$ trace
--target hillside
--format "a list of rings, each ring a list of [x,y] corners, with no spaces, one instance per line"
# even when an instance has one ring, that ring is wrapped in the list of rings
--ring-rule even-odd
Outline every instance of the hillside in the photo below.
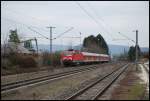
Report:
[[[112,55],[119,54],[123,53],[124,52],[124,48],[126,52],[127,51],[129,50],[129,46],[118,45],[114,45],[108,44],[109,49]],[[53,53],[55,51],[59,51],[68,49],[69,46],[65,45],[53,45]],[[42,44],[38,45],[39,49],[43,51],[45,50],[49,51],[49,45],[45,45]],[[140,47],[142,52],[148,51],[150,49],[147,47]],[[79,50],[80,50],[81,46],[82,45],[76,45],[78,46],[74,46],[73,48]]]

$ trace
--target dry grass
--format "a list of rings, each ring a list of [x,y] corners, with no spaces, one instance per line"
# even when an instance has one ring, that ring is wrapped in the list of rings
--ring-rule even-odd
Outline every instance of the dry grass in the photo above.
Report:
[[[136,76],[136,73],[139,73],[140,70],[139,68],[139,71],[136,71],[135,66],[131,65],[133,66],[130,67],[131,69],[127,74],[125,78],[121,80],[122,81],[118,84],[120,84],[112,94],[112,98],[110,99],[117,100],[140,100],[143,95],[145,91],[145,84],[142,84],[139,82],[140,78]]]

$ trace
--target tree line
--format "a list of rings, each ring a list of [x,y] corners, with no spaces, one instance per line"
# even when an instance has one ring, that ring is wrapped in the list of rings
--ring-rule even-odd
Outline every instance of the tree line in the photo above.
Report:
[[[84,39],[83,44],[82,51],[86,51],[94,53],[105,54],[109,54],[109,51],[108,46],[106,42],[102,36],[100,35],[102,34],[99,34],[96,36],[91,35],[85,38]]]

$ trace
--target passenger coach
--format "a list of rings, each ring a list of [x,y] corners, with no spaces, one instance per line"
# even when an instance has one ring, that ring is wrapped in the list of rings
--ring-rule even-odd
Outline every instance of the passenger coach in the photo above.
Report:
[[[61,64],[64,65],[73,65],[85,63],[89,63],[104,62],[109,62],[110,60],[110,59],[109,55],[105,54],[100,54],[85,52],[80,52],[79,50],[75,50],[71,49],[72,50],[67,50],[62,52],[61,55]]]

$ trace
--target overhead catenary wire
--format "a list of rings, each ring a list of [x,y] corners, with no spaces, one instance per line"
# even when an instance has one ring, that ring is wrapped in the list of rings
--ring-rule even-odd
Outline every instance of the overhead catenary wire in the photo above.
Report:
[[[95,10],[91,5],[90,3],[86,2],[88,6],[93,12],[96,16],[98,18],[105,23],[103,18],[100,17]]]
[[[105,31],[109,36],[110,37],[111,35],[111,39],[113,37],[104,27],[103,25],[99,23],[99,21],[94,18],[86,9],[82,6],[81,5],[79,2],[75,1],[78,6],[88,15],[92,20],[93,18],[93,20],[99,27],[103,27],[103,31],[104,29]]]
[[[81,4],[76,1],[76,2],[82,10],[83,9],[83,11],[90,17],[94,20],[94,22],[98,24],[98,26],[102,26],[104,30],[106,31],[109,35],[111,35],[112,38],[112,35],[109,33],[109,31],[105,30],[104,26],[102,26],[102,24],[99,23],[99,21],[95,19]],[[32,16],[29,16],[29,15],[22,15],[23,13],[15,11],[13,9],[9,9],[8,7],[7,8],[5,7],[5,5],[3,4],[4,7],[6,8],[6,10],[10,11],[11,12],[15,14],[20,15],[20,16],[25,17],[26,16],[26,17],[30,17],[31,18],[34,19],[34,20],[37,19],[39,23],[39,20],[43,21],[43,20],[37,18]],[[101,21],[103,21],[105,25],[106,24],[108,28],[108,24],[104,22],[104,19],[101,18],[97,13],[96,10],[92,7],[92,5],[90,5],[90,3],[87,2],[88,5],[97,17],[101,19]],[[123,34],[119,33],[119,35],[123,36],[123,37],[125,37]],[[32,26],[32,27],[35,27],[36,29],[39,29],[39,28],[37,28],[38,27]],[[126,36],[127,39],[130,39],[129,37]],[[42,29],[43,31],[47,31]],[[111,29],[113,29],[110,27]],[[60,35],[60,36],[62,36]],[[7,6],[7,5],[6,5]],[[44,20],[45,21],[45,20]],[[40,28],[41,29],[41,28]],[[56,39],[56,38],[55,39]],[[132,40],[132,39],[131,40]]]
[[[97,17],[98,18],[102,21],[103,21],[104,24],[108,26],[106,27],[108,27],[113,31],[114,31],[111,26],[104,21],[104,19],[99,16],[95,10],[91,5],[90,3],[86,2],[90,8]],[[119,36],[120,35],[126,38],[126,39],[130,40],[135,43],[136,42],[127,36],[119,32]],[[117,33],[118,35],[118,32]]]
[[[11,9],[7,8],[8,11],[12,12],[12,13],[22,16],[23,18],[24,16],[22,15],[22,13],[18,12]],[[34,19],[34,20],[37,19],[39,23],[39,19],[37,19],[36,17],[30,16],[29,15],[25,15],[26,17],[30,17],[30,18]],[[35,26],[32,26],[32,27],[35,27],[36,29],[39,29],[38,27]],[[56,38],[53,38],[55,39],[60,36],[62,36],[62,35],[57,36]],[[66,33],[68,31],[61,33],[62,34]],[[47,31],[42,29],[43,31]],[[95,22],[97,22],[96,20]],[[73,29],[71,29],[69,31]],[[89,15],[90,16],[90,15]],[[92,16],[91,17],[92,17]],[[94,18],[93,18],[94,19]],[[42,20],[41,20],[42,21]],[[41,28],[40,29],[41,29]]]
[[[11,19],[1,17],[4,19],[12,22],[18,23],[26,27],[30,30],[38,34],[46,39],[50,40],[51,39],[43,35],[39,32],[35,30],[32,28],[30,27],[36,27],[34,26],[29,26],[25,24]],[[75,28],[73,27],[70,28],[64,32],[60,34],[56,37],[52,39],[52,40],[60,38],[61,36],[70,31]],[[38,28],[37,26],[36,28]]]
[[[38,22],[41,20],[43,23],[43,21],[48,22],[44,20],[42,20],[37,18],[32,16],[26,15],[22,15],[23,13],[18,12],[8,8],[6,10],[10,11],[12,13],[16,14],[18,16],[19,15],[23,17],[25,17],[25,16],[30,18],[34,20],[36,20],[34,19],[38,20]]]
[[[17,15],[20,15],[24,17],[20,12],[17,12],[11,9],[7,8],[7,10]],[[31,18],[34,19],[34,20],[37,19],[39,23],[39,19],[36,18],[31,16],[27,16],[27,15],[24,16],[29,17]],[[38,27],[35,26],[31,26],[39,29]],[[67,32],[67,31],[63,32],[62,34]],[[44,31],[48,32],[45,30],[42,29]],[[72,27],[71,29],[73,29]],[[42,20],[41,20],[42,21]],[[40,28],[41,29],[41,28]]]
[[[34,30],[30,27],[27,28],[33,31],[47,39],[49,39],[49,38],[43,35],[35,30]]]
[[[131,41],[135,43],[135,41],[127,36],[123,34],[122,35],[119,31],[118,33],[126,38]]]
[[[40,18],[39,20],[38,18],[32,16],[26,15],[25,16],[20,13],[21,12],[17,12],[11,9],[7,8],[7,10],[14,14],[18,15],[16,16],[21,15],[22,17],[26,17],[24,16],[28,17],[34,20],[37,19],[39,23]],[[40,30],[41,30],[48,32],[46,30],[40,28]],[[35,26],[31,26],[37,28],[38,30],[39,28]],[[43,22],[42,19],[41,21]],[[45,22],[47,22],[46,20]],[[37,21],[36,20],[36,22],[37,22]]]
[[[106,26],[107,24],[107,28],[109,26],[109,28],[113,31],[114,31],[111,26],[110,26],[106,23],[103,18],[98,15],[95,9],[94,9],[90,3],[86,2],[89,8],[91,9],[98,19],[100,19]]]
[[[58,35],[56,38],[53,39],[56,39],[62,36],[63,35],[73,29],[73,27],[70,28],[70,29],[67,30],[68,30],[60,34],[60,35]],[[7,8],[7,10],[12,12],[18,15],[18,14],[22,16],[22,14],[15,11],[17,11],[11,10]],[[40,33],[30,28],[32,28],[22,23],[24,25],[29,28],[29,29],[41,35]],[[34,19],[34,20],[38,18],[35,18],[36,17],[28,16],[28,17],[30,17],[30,18]],[[31,26],[39,29],[38,27],[34,26]],[[42,35],[43,37],[45,37],[46,39],[50,39]],[[44,30],[45,32],[46,30]],[[39,21],[39,19],[38,20]],[[27,16],[27,15],[26,15]],[[23,16],[24,17],[24,16]],[[20,24],[21,24],[21,23]],[[40,29],[41,29],[41,28]],[[42,29],[43,30],[43,29]]]
[[[28,29],[38,34],[46,39],[51,40],[47,37],[43,35],[40,33],[38,31],[34,30],[34,28],[39,29],[38,27],[35,27],[35,26],[29,26],[23,23],[20,23],[21,22],[15,21],[10,19],[7,19],[8,21],[11,21],[16,23],[18,23],[28,28]],[[37,19],[39,23],[39,19],[36,18],[37,17],[29,16],[29,15],[26,15],[24,16],[23,13],[20,12],[18,12],[12,9],[9,9],[8,7],[6,7],[6,10],[9,11],[11,13],[15,14],[15,15],[20,16],[25,18],[25,17],[32,18],[34,20]],[[72,30],[74,28],[72,27],[59,35],[53,39],[51,39],[54,40],[54,39],[57,39],[64,35],[64,34]],[[44,31],[46,32],[47,31],[42,29]],[[6,5],[7,6],[7,5]],[[34,28],[33,28],[34,27]],[[41,28],[40,28],[41,29]]]
[[[24,17],[24,14],[23,16],[20,12],[17,12],[11,9],[7,8],[7,10],[12,12],[13,13],[17,15],[22,15],[20,16]],[[38,20],[38,23],[40,19],[37,18],[32,16],[26,15],[25,16],[27,17],[29,17],[33,19],[34,21],[35,19]],[[39,28],[35,26],[31,26],[37,29],[39,29]],[[46,32],[48,31],[40,28],[40,30],[42,30]],[[43,20],[46,22],[48,21]],[[42,22],[44,21],[42,20],[41,20]]]
[[[11,19],[1,17],[3,18],[1,19],[3,19],[13,22],[20,24],[26,27],[32,31],[36,32],[38,34],[43,37],[47,39],[49,39],[49,38],[36,31],[31,28],[32,27],[25,24]]]
[[[56,39],[59,38],[66,33],[72,30],[73,28],[72,26],[71,28],[60,34],[56,37],[52,39]]]
[[[55,38],[53,39],[56,39],[62,36],[63,35],[73,29],[73,28],[70,29],[62,33]],[[14,10],[7,8],[8,11],[11,11],[13,13],[18,15],[21,15],[22,16],[22,14],[19,12],[14,11]],[[31,18],[34,19],[34,20],[37,19],[37,18],[30,16],[24,15]],[[32,27],[35,27],[36,29],[40,29],[34,26],[32,26]],[[31,30],[31,27],[30,27],[30,30]],[[38,21],[40,20],[38,19]],[[95,21],[96,23],[97,21]],[[45,32],[46,30],[44,30]],[[39,32],[38,34],[40,34]],[[37,31],[36,32],[37,33]],[[24,17],[24,16],[23,16]],[[91,16],[92,17],[92,16]],[[94,18],[93,18],[94,19]],[[41,28],[40,28],[41,29]],[[42,29],[43,30],[43,29]],[[32,31],[33,31],[33,30]],[[46,38],[47,39],[47,38]]]

